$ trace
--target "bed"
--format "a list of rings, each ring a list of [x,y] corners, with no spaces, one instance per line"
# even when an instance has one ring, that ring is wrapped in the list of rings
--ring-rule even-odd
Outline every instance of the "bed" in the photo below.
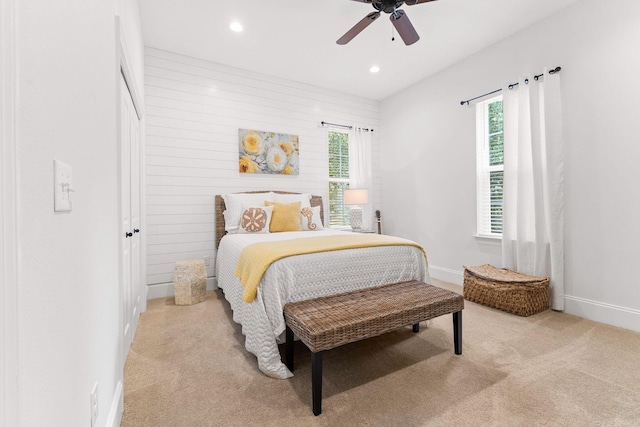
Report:
[[[258,234],[241,234],[228,232],[225,217],[234,207],[227,209],[224,199],[234,195],[215,196],[217,261],[216,266],[218,283],[231,307],[234,321],[242,326],[242,332],[245,337],[245,348],[256,356],[259,369],[268,376],[284,379],[293,375],[281,361],[278,344],[284,342],[285,323],[282,309],[286,303],[305,300],[313,298],[404,281],[417,280],[430,283],[430,279],[424,250],[417,245],[403,245],[366,247],[305,254],[285,257],[272,263],[262,275],[253,301],[249,303],[243,299],[244,287],[235,273],[238,262],[246,246],[261,242],[291,242],[302,239],[332,237],[344,240],[343,236],[362,237],[363,234],[325,228],[314,231],[294,231]],[[309,196],[309,203],[324,220],[322,197],[286,192],[249,192],[235,194],[265,195],[274,194],[278,197],[296,198]]]

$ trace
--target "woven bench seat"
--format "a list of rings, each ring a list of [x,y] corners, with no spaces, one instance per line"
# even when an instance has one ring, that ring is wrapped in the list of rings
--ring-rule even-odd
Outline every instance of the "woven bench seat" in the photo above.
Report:
[[[321,412],[322,368],[322,352],[345,344],[380,335],[404,326],[413,325],[413,332],[419,332],[419,323],[445,314],[453,313],[455,354],[462,354],[462,322],[461,313],[464,307],[464,298],[459,294],[418,281],[411,281],[355,291],[341,294],[286,304],[284,310],[286,325],[286,365],[293,372],[293,339],[295,334],[312,351],[312,375],[313,413],[318,416]]]

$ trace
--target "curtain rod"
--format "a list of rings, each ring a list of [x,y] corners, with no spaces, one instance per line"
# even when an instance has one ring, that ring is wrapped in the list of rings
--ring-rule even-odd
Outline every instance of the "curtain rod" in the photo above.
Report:
[[[502,88],[495,90],[484,94],[467,100],[460,101],[460,105],[465,105],[465,104],[469,105],[470,102],[483,97],[502,91]],[[553,74],[557,73],[561,71],[561,67],[559,66],[548,71],[549,74]],[[508,85],[508,89],[511,90],[515,87],[519,85],[519,81]],[[534,76],[534,80],[537,81],[543,76],[543,73]],[[525,84],[528,84],[529,78],[525,79]]]
[[[341,127],[349,129],[349,130],[353,129],[353,126],[349,125],[346,125],[331,123],[323,121],[322,120],[321,124],[323,127],[326,126],[330,126]],[[363,128],[359,128],[361,129],[368,132],[369,131],[373,132],[374,130],[375,129]]]

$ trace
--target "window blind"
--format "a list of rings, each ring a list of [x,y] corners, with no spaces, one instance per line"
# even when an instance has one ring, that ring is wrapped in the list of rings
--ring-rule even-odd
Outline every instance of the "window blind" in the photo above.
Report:
[[[331,131],[328,133],[329,139],[329,220],[330,226],[345,226],[350,224],[350,208],[344,205],[344,190],[349,188],[349,155],[348,134],[340,132],[335,132]]]
[[[503,196],[503,128],[502,97],[499,96],[476,104],[476,138],[477,162],[476,166],[477,178],[477,235],[501,236],[503,224],[502,218]]]

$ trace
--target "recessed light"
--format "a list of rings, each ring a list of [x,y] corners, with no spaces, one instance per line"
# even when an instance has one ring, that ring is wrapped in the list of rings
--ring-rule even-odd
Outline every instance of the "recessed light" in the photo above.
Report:
[[[243,27],[240,23],[236,22],[232,22],[230,25],[230,29],[235,32],[241,32],[243,31]]]
[[[375,65],[371,67],[369,71],[372,73],[376,73],[380,71],[380,68],[377,66]]]

